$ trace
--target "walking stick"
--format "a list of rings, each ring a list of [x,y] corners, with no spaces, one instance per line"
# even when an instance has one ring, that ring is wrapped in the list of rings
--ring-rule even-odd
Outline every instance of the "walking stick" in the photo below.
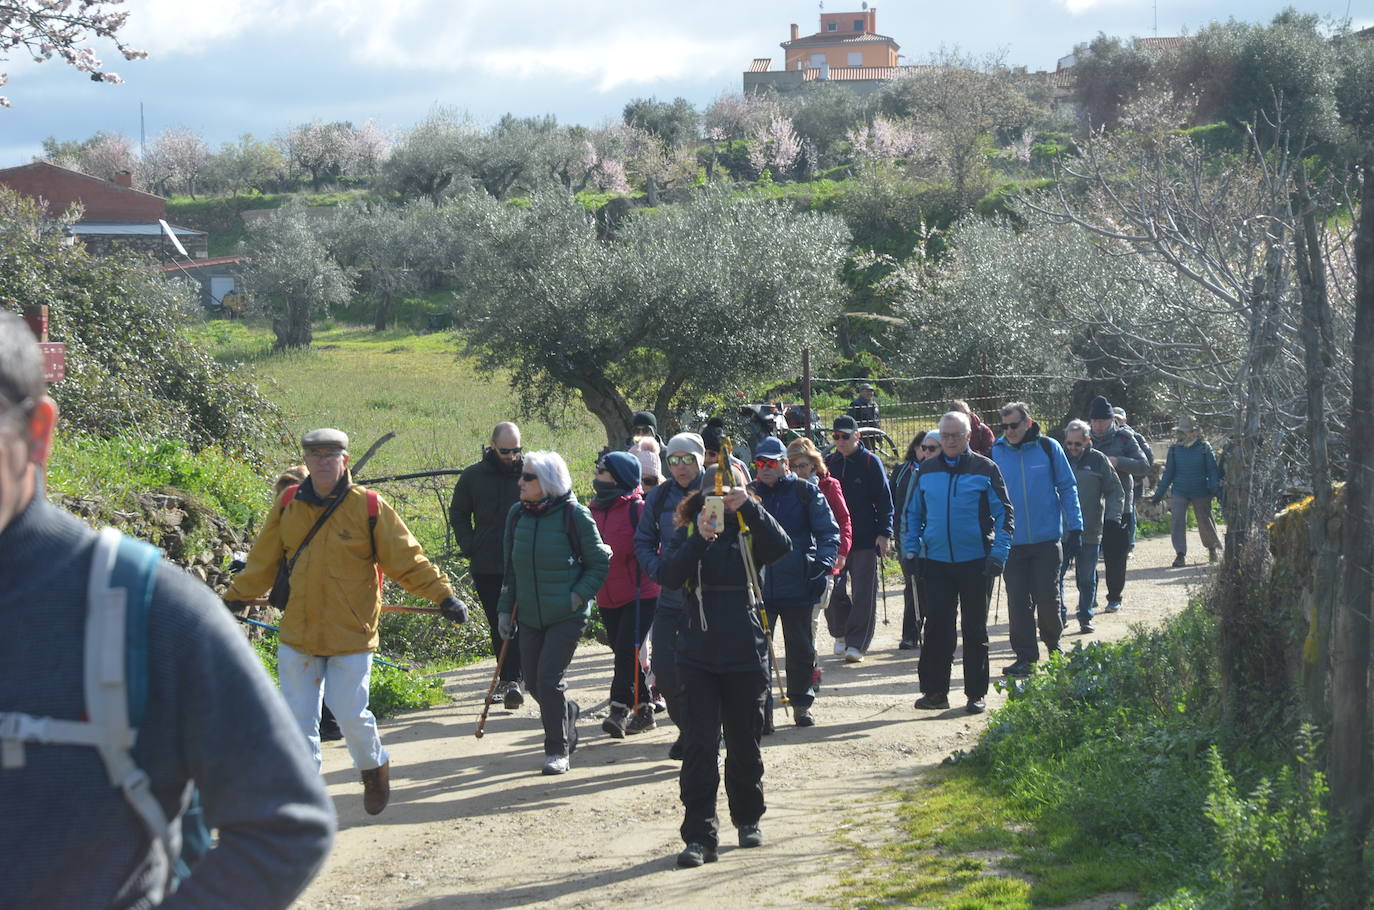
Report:
[[[995,611],[994,626],[1000,621],[1000,598],[1002,582],[1002,576],[998,574],[997,581],[997,590],[995,600]]]
[[[280,630],[275,626],[235,614],[231,614],[237,620],[248,625],[261,628],[279,634]],[[390,662],[374,654],[371,659],[373,663],[410,673],[411,668],[406,666]]]
[[[491,707],[493,694],[499,681],[501,671],[507,656],[510,644],[511,638],[505,638],[498,655],[496,666],[488,691],[484,699],[484,705],[475,732],[475,737],[479,739],[483,737],[485,724]],[[512,639],[517,633],[516,621],[518,610],[518,602],[512,606],[511,619]]]
[[[887,602],[887,595],[885,579],[885,557],[879,557],[879,573],[882,601],[883,599],[883,625],[889,625]]]
[[[635,642],[634,655],[632,712],[638,714],[639,702],[639,685],[641,673],[640,656],[642,641],[640,635],[640,621],[641,591],[638,568],[636,570],[636,589],[634,627]]]

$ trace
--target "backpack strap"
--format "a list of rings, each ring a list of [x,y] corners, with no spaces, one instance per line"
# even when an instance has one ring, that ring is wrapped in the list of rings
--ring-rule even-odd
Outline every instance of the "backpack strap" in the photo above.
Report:
[[[299,484],[293,484],[284,489],[279,504],[283,511],[294,498],[300,486]]]
[[[379,592],[383,584],[383,571],[380,566],[375,564],[377,553],[375,538],[375,531],[379,514],[379,497],[376,491],[370,489],[366,490],[367,504],[368,529],[372,555],[377,574]]]
[[[1046,455],[1050,471],[1052,485],[1057,486],[1057,473],[1055,463],[1053,448],[1048,438],[1042,435],[1037,437],[1040,446]]]
[[[579,564],[583,561],[582,545],[579,533],[574,523],[573,508],[574,503],[570,500],[564,504],[565,514],[565,529],[573,556]]]

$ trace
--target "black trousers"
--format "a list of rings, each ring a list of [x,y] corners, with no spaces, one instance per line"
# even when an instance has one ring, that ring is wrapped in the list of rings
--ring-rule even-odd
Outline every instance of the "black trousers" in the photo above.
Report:
[[[566,672],[587,623],[587,617],[580,614],[575,615],[542,630],[521,624],[519,628],[527,690],[539,706],[544,735],[544,755],[570,755],[577,742],[576,723],[578,710],[575,703],[566,698]]]
[[[816,692],[813,683],[817,660],[812,628],[812,604],[778,606],[774,604],[764,603],[770,631],[780,622],[785,644],[785,661],[786,689],[790,700],[794,706],[809,708],[815,700]],[[771,686],[768,691],[768,707],[772,707],[773,692]]]
[[[756,824],[765,811],[762,783],[764,769],[760,745],[768,680],[766,669],[762,664],[757,669],[739,673],[713,673],[687,664],[678,667],[687,695],[688,722],[685,739],[685,755],[680,774],[680,798],[685,811],[680,833],[684,843],[700,843],[714,850],[719,841],[719,823],[716,809],[720,778],[717,761],[722,729],[726,748],[725,785],[731,821],[736,826]]]
[[[1125,519],[1121,523],[1115,524],[1108,522],[1103,524],[1101,544],[1106,588],[1106,599],[1108,603],[1120,603],[1124,588],[1127,562],[1130,550],[1130,534]]]
[[[499,657],[503,642],[499,636],[497,608],[502,588],[504,575],[494,573],[471,573],[473,584],[489,625],[490,634],[494,656]],[[506,659],[502,666],[500,677],[501,682],[522,681],[522,666],[518,634],[511,639]]]
[[[989,580],[984,574],[985,559],[954,563],[925,560],[925,581],[927,596],[927,613],[925,621],[925,639],[918,662],[918,675],[921,693],[931,696],[948,695],[953,659],[956,649],[956,614],[961,617],[965,687],[967,698],[982,698],[987,694],[989,683],[989,639],[987,625]]]
[[[1011,645],[1018,661],[1035,662],[1039,656],[1036,634],[1037,624],[1042,639],[1050,653],[1058,649],[1063,626],[1059,614],[1059,599],[1058,580],[1062,559],[1059,540],[1012,546],[1005,565],[1004,576],[1007,598]]]
[[[638,601],[638,618],[636,618],[636,605],[633,601],[617,608],[599,610],[613,651],[613,675],[610,690],[611,703],[633,708],[640,703],[649,701],[648,686],[641,667],[636,664],[636,652],[643,644],[648,635],[653,621],[656,598],[649,598]],[[637,680],[638,701],[635,700],[636,676]]]
[[[903,599],[904,605],[901,640],[921,644],[923,635],[922,631],[927,611],[927,595],[924,581],[917,582],[914,576],[906,575],[904,579]],[[924,564],[924,559],[918,560]]]

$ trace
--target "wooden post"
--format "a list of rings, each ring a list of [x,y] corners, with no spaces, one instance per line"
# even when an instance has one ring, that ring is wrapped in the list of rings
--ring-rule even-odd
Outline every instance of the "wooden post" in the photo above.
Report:
[[[44,305],[32,305],[24,308],[24,317],[39,342],[48,342],[48,307]]]

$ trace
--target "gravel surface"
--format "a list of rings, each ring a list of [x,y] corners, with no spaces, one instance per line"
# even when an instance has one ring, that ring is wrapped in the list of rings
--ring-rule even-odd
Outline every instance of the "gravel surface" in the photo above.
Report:
[[[324,773],[338,810],[340,830],[334,853],[297,907],[615,907],[632,900],[660,907],[721,907],[740,899],[755,907],[799,907],[830,899],[850,855],[835,834],[868,842],[889,833],[865,820],[882,816],[888,788],[905,783],[955,750],[970,747],[990,715],[970,716],[963,711],[961,662],[956,654],[950,711],[916,712],[916,652],[897,650],[902,608],[901,590],[888,586],[888,625],[880,625],[870,653],[862,664],[848,665],[829,654],[831,640],[822,633],[823,689],[814,709],[817,726],[800,730],[778,713],[778,732],[764,740],[766,814],[762,820],[765,847],[747,851],[736,849],[723,794],[721,861],[695,870],[677,870],[673,859],[680,848],[676,764],[665,757],[676,733],[670,723],[621,741],[601,733],[612,662],[608,650],[591,642],[579,649],[569,672],[569,693],[584,706],[580,743],[568,775],[542,777],[542,733],[532,700],[515,713],[494,705],[482,740],[472,736],[495,661],[486,660],[445,676],[455,703],[382,723],[382,737],[392,755],[392,801],[377,818],[363,814],[359,779],[341,742],[325,746]],[[1210,577],[1204,549],[1195,545],[1187,569],[1168,568],[1174,556],[1167,536],[1139,542],[1130,564],[1123,611],[1096,619],[1094,639],[1118,639],[1135,623],[1154,624],[1179,608]],[[1011,661],[1004,602],[991,633],[993,678]],[[994,690],[987,701],[994,712],[1005,698]],[[1067,634],[1065,647],[1086,637]]]

